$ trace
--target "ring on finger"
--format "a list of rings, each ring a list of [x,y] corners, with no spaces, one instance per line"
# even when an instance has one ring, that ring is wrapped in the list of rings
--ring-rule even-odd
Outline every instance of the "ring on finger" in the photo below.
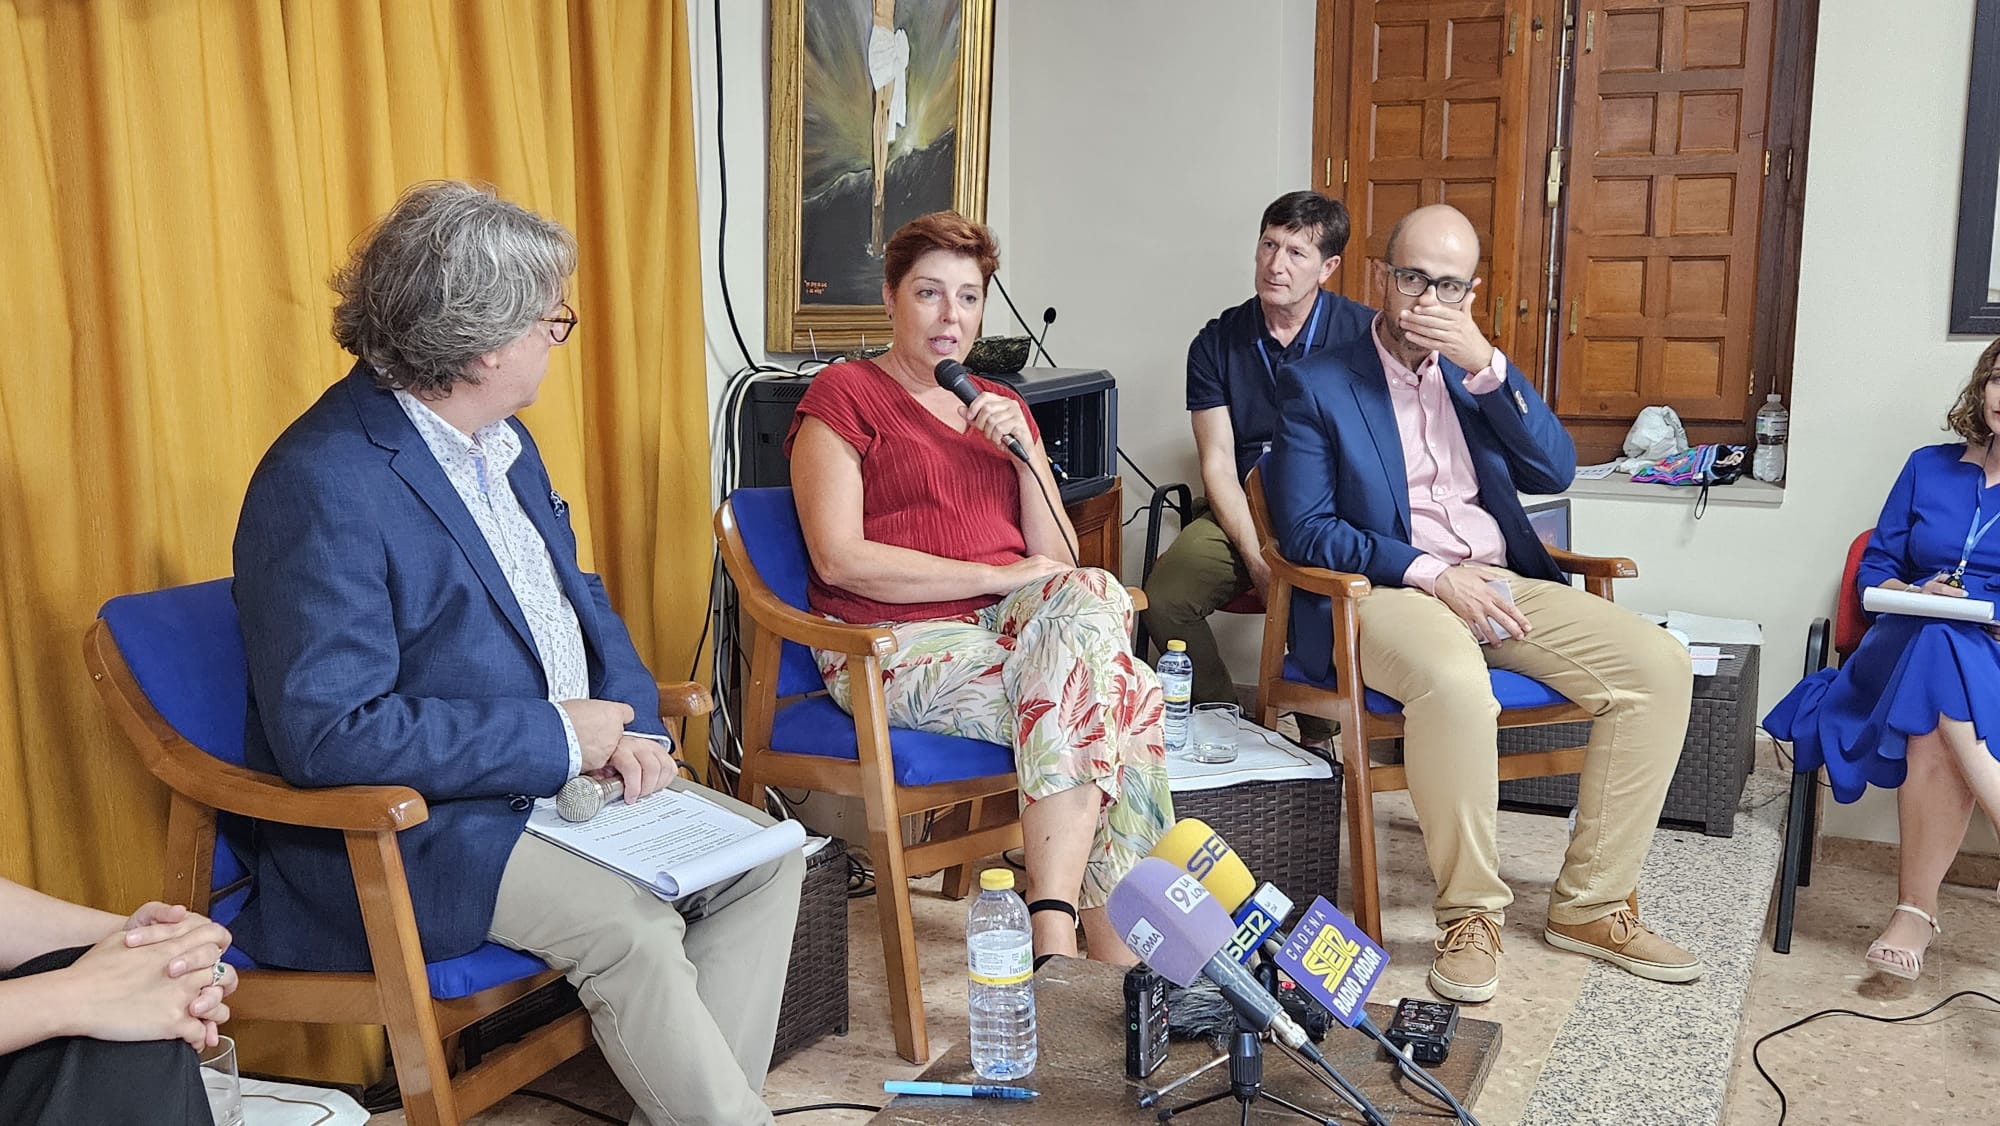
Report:
[[[227,976],[228,968],[225,963],[219,961],[213,965],[211,973],[211,985],[221,985]]]

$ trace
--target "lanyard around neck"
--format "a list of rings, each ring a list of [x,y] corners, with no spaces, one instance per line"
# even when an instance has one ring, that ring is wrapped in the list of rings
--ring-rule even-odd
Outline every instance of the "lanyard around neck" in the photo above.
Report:
[[[1317,292],[1312,312],[1305,327],[1300,332],[1305,344],[1303,355],[1308,355],[1315,350],[1314,338],[1317,333],[1325,302],[1325,291]],[[1260,332],[1256,340],[1257,350],[1269,376],[1275,384],[1275,366],[1266,344],[1267,332]]]
[[[1947,580],[1953,585],[1962,585],[1963,575],[1978,544],[1995,525],[2000,523],[2000,513],[1989,519],[1983,517],[1983,498],[1985,490],[1984,466],[1976,467],[1978,471],[1975,478],[1975,509],[1964,544],[1960,561]]]

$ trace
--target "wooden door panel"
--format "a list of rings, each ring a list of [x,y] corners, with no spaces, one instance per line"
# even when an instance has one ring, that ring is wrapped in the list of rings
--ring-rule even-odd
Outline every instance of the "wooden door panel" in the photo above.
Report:
[[[1689,422],[1741,420],[1750,393],[1754,292],[1772,36],[1776,0],[1664,0],[1590,0],[1580,15],[1568,221],[1562,262],[1563,320],[1555,400],[1558,413],[1574,419],[1629,419],[1646,405],[1669,404]]]
[[[1353,221],[1353,237],[1337,284],[1347,296],[1379,307],[1381,298],[1367,264],[1386,253],[1387,234],[1397,219],[1419,206],[1446,201],[1467,214],[1481,238],[1480,289],[1471,300],[1474,319],[1511,356],[1534,341],[1513,339],[1518,317],[1499,312],[1524,296],[1516,280],[1527,130],[1523,128],[1528,90],[1527,54],[1521,50],[1520,16],[1529,0],[1367,0],[1344,6],[1345,29],[1335,38],[1348,44],[1346,199]]]

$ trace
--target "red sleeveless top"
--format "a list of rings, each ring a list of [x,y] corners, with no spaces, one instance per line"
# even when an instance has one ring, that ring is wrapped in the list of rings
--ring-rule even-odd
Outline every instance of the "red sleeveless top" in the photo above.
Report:
[[[807,416],[821,420],[859,453],[864,495],[863,534],[868,540],[955,559],[1000,566],[1018,561],[1028,554],[1020,522],[1020,489],[1013,458],[974,429],[958,433],[927,410],[889,374],[870,360],[836,364],[818,373],[797,408],[783,446],[788,457],[800,425]],[[856,624],[955,617],[976,611],[1000,600],[991,594],[944,602],[880,603],[826,583],[814,566],[809,579],[809,605],[816,611]],[[1032,438],[1039,440],[1038,426],[1017,393],[1003,384],[973,376],[975,387],[1020,401]]]

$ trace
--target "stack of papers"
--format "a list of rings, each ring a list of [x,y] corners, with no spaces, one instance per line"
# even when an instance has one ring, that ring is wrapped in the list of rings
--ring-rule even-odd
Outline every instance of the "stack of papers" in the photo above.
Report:
[[[1995,610],[1993,602],[1979,599],[1928,594],[1912,590],[1891,590],[1880,587],[1871,587],[1863,591],[1863,609],[1871,613],[1884,613],[1983,623],[1994,622]]]
[[[611,801],[590,821],[568,822],[559,817],[552,799],[539,800],[530,816],[527,831],[624,876],[670,903],[753,869],[805,844],[806,836],[801,822],[789,820],[765,827],[688,791],[666,788],[634,803]]]

